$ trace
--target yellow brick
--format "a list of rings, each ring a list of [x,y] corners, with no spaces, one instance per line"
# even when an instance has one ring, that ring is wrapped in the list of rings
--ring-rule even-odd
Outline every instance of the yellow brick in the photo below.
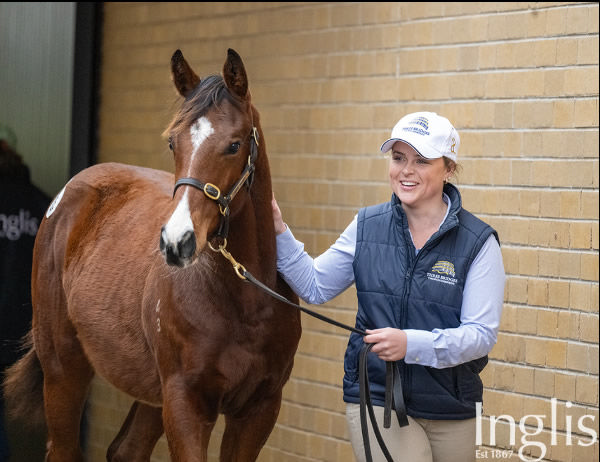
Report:
[[[532,216],[536,217],[540,215],[540,210],[541,194],[537,191],[531,191],[523,190],[520,194],[520,216]]]
[[[561,127],[568,128],[573,126],[574,110],[575,104],[573,100],[561,100],[553,102],[553,127]]]
[[[535,369],[534,374],[534,393],[541,396],[552,397],[555,393],[555,379],[554,372],[552,371],[541,369]]]
[[[589,31],[589,27],[590,23],[589,19],[590,15],[590,10],[587,8],[568,8],[566,16],[567,16],[566,23],[566,32],[570,34],[575,33],[584,33]]]
[[[557,277],[560,273],[560,253],[556,251],[550,250],[539,250],[539,261],[538,272],[540,276],[552,276]]]
[[[505,270],[506,273],[511,273],[515,274],[518,273],[518,255],[519,251],[515,249],[509,249],[505,247],[502,250],[502,257]]]
[[[578,56],[577,63],[581,65],[584,64],[598,64],[598,60],[599,44],[598,39],[591,36],[579,38],[578,51]]]
[[[597,192],[591,192],[583,191],[581,197],[581,217],[591,219],[598,219],[598,214],[599,198]],[[597,167],[597,165],[594,166]]]
[[[527,300],[528,287],[527,286],[527,279],[523,278],[509,278],[507,282],[508,296],[508,300],[512,302],[521,303],[526,302]]]
[[[578,127],[583,127],[598,126],[598,99],[594,98],[589,100],[585,99],[574,101],[573,122],[573,126]]]
[[[587,372],[589,368],[589,347],[585,345],[579,344],[569,344],[567,347],[567,369],[574,370],[583,372]]]
[[[534,392],[534,377],[535,369],[528,367],[514,367],[513,365],[514,381],[517,386],[520,393],[533,394]]]
[[[550,36],[559,35],[564,34],[566,30],[567,17],[563,9],[551,9],[547,10],[546,17],[546,34]]]
[[[559,311],[558,316],[558,324],[560,327],[560,334],[562,338],[577,339],[579,338],[579,313],[575,312],[565,311]]]
[[[515,332],[517,324],[517,313],[520,308],[513,305],[505,304],[503,308],[500,325],[500,330],[506,332]]]
[[[536,365],[540,366],[545,365],[546,361],[546,355],[547,341],[543,341],[535,338],[525,338],[526,354],[525,358],[527,363],[532,365]]]
[[[560,217],[560,192],[554,191],[544,191],[540,196],[540,215],[543,217]]]
[[[547,341],[547,348],[546,353],[545,364],[550,367],[563,368],[566,366],[567,360],[567,342],[561,341],[553,341]]]
[[[598,69],[596,66],[596,69],[578,68],[569,69],[565,70],[565,75],[564,90],[566,95],[571,95],[575,96],[584,95],[590,96],[598,93]]]
[[[546,38],[548,39],[539,40],[534,43],[534,52],[533,56],[537,67],[546,66],[554,66],[556,62],[557,39],[551,38]]]
[[[512,366],[506,365],[502,365],[498,364],[495,369],[493,379],[494,388],[497,390],[502,390],[513,391],[515,386],[515,378]]]
[[[560,276],[564,277],[575,278],[579,278],[581,274],[581,254],[572,252],[567,253],[563,252],[560,256]]]
[[[555,97],[561,96],[565,94],[565,89],[566,71],[562,69],[554,69],[548,70],[544,73],[544,96]]]
[[[598,405],[598,377],[579,375],[576,380],[576,400],[581,403],[585,403],[594,405]]]
[[[581,254],[581,268],[580,275],[582,279],[592,281],[599,281],[599,266],[598,253],[590,254]]]
[[[578,39],[568,37],[559,39],[557,43],[556,60],[556,64],[562,66],[571,65],[576,64],[577,59],[577,55]]]
[[[599,339],[599,330],[598,315],[592,314],[580,314],[580,325],[579,329],[580,333],[580,340],[586,342],[592,342],[597,344]]]
[[[561,372],[555,374],[555,397],[560,400],[566,400],[575,401],[575,396],[576,388],[575,386],[576,382],[576,378],[573,374],[559,373]]]
[[[527,300],[530,305],[543,306],[548,306],[548,282],[541,280],[531,279],[531,277],[528,281],[528,298]]]
[[[570,224],[570,247],[576,249],[591,249],[592,241],[592,228],[591,223],[583,222],[575,222]]]
[[[565,281],[553,281],[548,282],[549,298],[549,306],[556,307],[565,308],[569,308],[569,282]]]
[[[537,334],[541,336],[548,337],[557,337],[558,321],[558,315],[556,311],[550,310],[538,310],[536,323],[537,327]]]
[[[528,334],[532,334],[536,333],[537,319],[537,314],[538,310],[530,308],[523,307],[517,310],[517,332],[522,333]]]

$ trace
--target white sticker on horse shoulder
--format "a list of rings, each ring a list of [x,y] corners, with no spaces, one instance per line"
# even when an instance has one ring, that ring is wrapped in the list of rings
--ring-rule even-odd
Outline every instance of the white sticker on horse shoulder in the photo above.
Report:
[[[49,218],[55,210],[59,204],[62,198],[66,188],[66,184],[56,196],[50,205],[46,213],[46,218]]]

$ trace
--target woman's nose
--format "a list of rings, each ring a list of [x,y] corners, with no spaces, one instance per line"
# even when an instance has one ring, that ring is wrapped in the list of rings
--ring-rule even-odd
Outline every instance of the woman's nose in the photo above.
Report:
[[[407,174],[411,173],[414,171],[413,164],[412,162],[405,162],[402,167],[402,173]]]

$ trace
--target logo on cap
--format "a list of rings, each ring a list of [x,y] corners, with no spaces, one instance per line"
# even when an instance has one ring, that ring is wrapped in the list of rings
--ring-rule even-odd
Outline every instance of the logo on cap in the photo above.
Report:
[[[425,136],[430,135],[429,128],[429,123],[427,117],[420,116],[413,119],[409,122],[409,126],[403,127],[403,130],[413,132]],[[410,126],[415,125],[417,126]]]

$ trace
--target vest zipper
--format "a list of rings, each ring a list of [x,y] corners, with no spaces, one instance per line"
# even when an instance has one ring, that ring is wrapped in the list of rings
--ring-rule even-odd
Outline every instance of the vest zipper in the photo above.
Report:
[[[414,259],[405,275],[405,282],[402,300],[400,324],[402,328],[405,328],[408,314],[408,301],[410,293],[410,288],[412,279],[416,265],[423,249],[414,257]],[[412,377],[411,368],[409,368],[405,361],[402,361],[400,370],[401,374],[402,387],[404,391],[404,397],[407,407],[412,395],[412,386],[411,388]],[[408,250],[412,252],[412,249]]]
[[[410,294],[412,278],[413,278],[415,269],[420,258],[427,253],[428,249],[440,240],[441,235],[432,240],[427,242],[415,256],[405,276],[406,279],[404,288],[402,301],[401,324],[402,328],[405,328],[408,315],[408,301]],[[412,379],[412,374],[411,370],[406,363],[402,360],[400,371],[402,375],[401,379],[404,392],[405,403],[409,403],[412,393],[412,389],[411,385]],[[409,252],[414,250],[414,244],[409,251]]]

